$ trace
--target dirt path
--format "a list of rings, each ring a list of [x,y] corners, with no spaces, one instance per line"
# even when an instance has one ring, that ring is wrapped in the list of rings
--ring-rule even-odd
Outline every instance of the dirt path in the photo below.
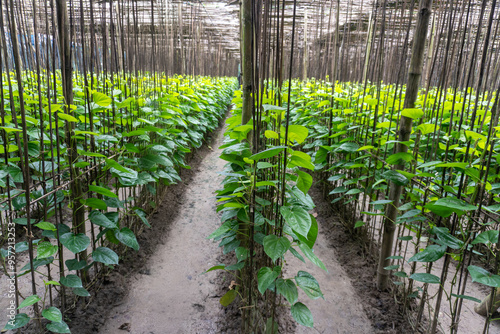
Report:
[[[220,220],[216,212],[214,191],[219,187],[223,178],[216,173],[222,171],[225,162],[219,158],[220,153],[217,148],[221,145],[224,131],[220,132],[211,144],[213,148],[202,160],[185,190],[176,219],[170,223],[168,235],[158,247],[156,251],[148,260],[145,270],[132,276],[128,288],[129,292],[123,303],[112,310],[100,333],[127,333],[119,328],[129,328],[131,333],[140,334],[215,333],[217,320],[220,309],[219,299],[214,296],[217,289],[214,271],[201,276],[205,270],[216,264],[216,259],[219,253],[218,246],[205,238],[218,227]],[[157,223],[161,223],[161,214],[156,217]]]
[[[309,328],[302,326],[297,326],[296,333],[303,334],[309,333],[340,334],[352,334],[350,333],[363,334],[372,333],[371,326],[371,322],[364,311],[359,298],[347,274],[341,266],[337,258],[336,251],[330,244],[325,235],[325,231],[328,225],[320,223],[325,223],[322,218],[318,214],[319,233],[318,238],[314,247],[315,253],[323,262],[328,269],[328,273],[313,264],[309,261],[305,264],[293,256],[288,256],[286,270],[289,275],[295,276],[298,270],[302,270],[308,272],[316,278],[324,295],[324,299],[310,300],[304,292],[300,290],[299,295],[299,300],[308,306],[312,313],[314,321],[314,328]]]

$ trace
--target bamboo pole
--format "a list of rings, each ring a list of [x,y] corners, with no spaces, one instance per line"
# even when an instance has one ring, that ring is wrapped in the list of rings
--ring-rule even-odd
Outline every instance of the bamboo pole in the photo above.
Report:
[[[308,45],[308,35],[307,37],[308,24],[307,9],[305,9],[304,14],[304,46],[303,59],[303,63],[302,80],[306,80],[307,79],[308,69],[308,56],[309,58],[308,50],[309,46]]]
[[[252,89],[252,74],[253,68],[252,45],[252,0],[242,0],[241,13],[241,19],[242,25],[241,34],[241,49],[242,71],[242,97],[243,101],[242,112],[242,124],[247,124],[252,117],[252,99],[251,95]]]

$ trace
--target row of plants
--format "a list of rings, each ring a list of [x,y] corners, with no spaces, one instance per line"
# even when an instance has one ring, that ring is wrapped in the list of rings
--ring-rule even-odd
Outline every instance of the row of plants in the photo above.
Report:
[[[271,300],[274,294],[284,296],[291,305],[292,314],[299,323],[312,326],[312,314],[295,298],[298,285],[312,298],[322,297],[321,290],[311,275],[301,271],[293,280],[281,277],[283,256],[289,252],[303,260],[299,250],[315,264],[324,267],[312,250],[317,234],[317,224],[309,212],[314,206],[307,192],[312,185],[312,172],[326,188],[326,193],[354,233],[367,235],[372,242],[368,248],[375,249],[385,232],[383,220],[394,201],[389,199],[391,185],[399,185],[402,190],[395,220],[389,223],[395,231],[395,246],[390,245],[390,256],[382,259],[383,269],[378,271],[379,276],[389,275],[402,294],[405,304],[421,298],[418,316],[420,322],[426,302],[429,285],[436,285],[436,295],[444,294],[454,323],[459,322],[462,300],[480,301],[477,297],[464,294],[467,279],[495,288],[500,287],[500,277],[497,264],[498,227],[500,211],[500,130],[495,95],[488,92],[477,94],[472,90],[420,91],[415,108],[403,109],[404,87],[350,83],[329,83],[312,79],[307,81],[292,81],[289,120],[291,125],[286,125],[286,108],[273,105],[278,95],[287,107],[288,96],[280,91],[267,91],[262,106],[257,106],[261,123],[241,125],[241,92],[236,92],[234,117],[228,120],[227,140],[221,158],[227,161],[224,186],[218,193],[223,225],[210,236],[223,247],[224,253],[235,252],[237,263],[210,268],[232,271],[242,284],[231,288],[220,301],[225,306],[239,297],[245,306],[258,305],[260,295],[248,296],[241,291],[254,283],[245,268],[256,273],[257,290]],[[401,143],[408,148],[407,152],[396,152],[401,115],[410,118],[413,124],[408,141]],[[250,149],[249,140],[253,136],[258,137],[261,142],[259,153]],[[262,319],[269,320],[272,309],[264,309]],[[433,263],[440,261],[437,271],[433,272]],[[439,313],[440,296],[434,312]]]
[[[420,90],[415,109],[403,109],[406,88],[393,85],[378,85],[351,83],[332,83],[310,80],[304,82],[292,81],[292,102],[291,122],[308,128],[309,137],[302,147],[312,159],[314,170],[320,174],[329,197],[348,223],[350,230],[367,233],[372,240],[385,242],[388,229],[396,230],[396,246],[389,245],[392,255],[381,260],[386,264],[378,270],[378,276],[391,274],[394,284],[401,286],[405,301],[421,297],[421,309],[425,303],[428,285],[438,285],[435,313],[439,312],[441,294],[445,294],[451,311],[452,321],[458,323],[462,301],[467,299],[479,302],[476,296],[464,295],[468,273],[473,281],[495,288],[500,287],[500,277],[497,264],[498,224],[500,220],[500,133],[496,94],[489,92],[478,94],[471,88],[465,90]],[[391,185],[400,186],[402,193],[396,208],[396,218],[385,227],[382,223],[394,202],[390,193]],[[410,118],[413,126],[408,141],[400,142],[398,137],[401,115]],[[442,270],[432,273],[433,264],[442,260]],[[397,151],[397,143],[407,146],[407,152]],[[424,283],[422,288],[413,281]]]
[[[74,75],[74,103],[67,108],[64,104],[59,72],[44,77],[39,82],[35,72],[24,72],[22,83],[16,83],[14,73],[3,73],[2,80],[9,83],[10,90],[4,89],[0,147],[0,210],[3,232],[13,223],[19,237],[26,226],[33,232],[11,247],[1,249],[2,264],[6,273],[10,273],[7,260],[14,254],[29,253],[30,262],[22,268],[14,268],[15,279],[35,271],[45,277],[44,282],[35,283],[45,288],[43,294],[24,295],[16,308],[22,312],[28,306],[35,306],[35,314],[19,313],[5,326],[6,330],[24,327],[34,318],[39,324],[43,318],[48,330],[57,333],[71,333],[63,318],[64,310],[53,303],[52,290],[64,299],[69,290],[75,295],[85,297],[90,295],[85,286],[90,282],[90,275],[119,264],[119,255],[128,248],[139,249],[136,236],[145,226],[150,227],[148,217],[158,204],[166,187],[180,181],[180,169],[189,168],[186,161],[191,150],[201,147],[205,133],[214,130],[225,113],[236,83],[234,79],[180,76],[168,78],[164,76],[156,77],[148,73],[136,77],[131,75],[126,78],[117,74],[107,78],[91,76]],[[84,226],[74,226],[63,220],[62,213],[67,205],[79,205],[84,214]],[[78,180],[82,194],[77,203],[68,200]],[[23,99],[19,98],[17,85],[24,85]],[[71,151],[70,141],[76,142],[77,154]],[[2,244],[7,245],[7,233],[3,233]],[[92,89],[85,85],[89,82],[93,83]],[[19,112],[23,101],[24,113]],[[40,303],[42,311],[37,312]]]
[[[236,284],[232,284],[219,301],[224,306],[236,302],[242,311],[242,332],[256,332],[277,333],[278,329],[276,310],[277,305],[288,305],[292,316],[301,325],[313,327],[313,316],[307,306],[299,300],[298,289],[302,289],[309,298],[314,299],[323,297],[318,281],[310,273],[301,270],[296,273],[285,273],[283,269],[288,256],[293,256],[304,262],[310,261],[323,270],[327,270],[324,264],[315,254],[313,250],[318,234],[318,225],[314,216],[309,213],[315,206],[308,192],[313,183],[311,172],[315,169],[310,156],[299,149],[308,137],[308,129],[302,125],[287,125],[285,119],[286,107],[276,106],[273,98],[263,98],[260,127],[261,131],[257,132],[253,120],[242,125],[242,104],[241,91],[237,91],[233,100],[235,106],[229,119],[220,158],[227,162],[223,173],[225,177],[221,189],[216,192],[219,204],[216,210],[222,213],[220,227],[208,237],[217,241],[225,254],[234,253],[234,263],[219,264],[207,270],[224,270],[234,276]],[[258,136],[259,148],[249,146],[253,136]]]

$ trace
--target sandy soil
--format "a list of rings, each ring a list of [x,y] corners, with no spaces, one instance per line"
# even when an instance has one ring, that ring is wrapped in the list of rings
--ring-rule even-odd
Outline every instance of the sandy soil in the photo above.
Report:
[[[216,295],[217,287],[215,282],[216,272],[203,273],[216,263],[219,252],[218,246],[205,238],[218,227],[220,220],[215,210],[215,199],[214,192],[219,186],[223,178],[216,173],[222,170],[225,162],[218,157],[220,153],[216,148],[222,144],[222,130],[215,141],[211,144],[214,149],[207,154],[196,169],[192,179],[186,180],[188,184],[180,198],[179,213],[174,221],[165,223],[169,224],[168,235],[163,239],[163,243],[149,259],[141,273],[131,275],[127,288],[128,294],[122,304],[113,309],[99,333],[123,333],[123,328],[137,334],[186,333],[216,333],[216,320],[220,311],[219,300]],[[162,212],[155,217],[156,223],[162,222]],[[168,206],[163,209],[168,211]]]
[[[315,254],[321,259],[327,268],[328,273],[313,264],[309,261],[305,264],[290,254],[286,257],[287,263],[286,270],[292,278],[300,270],[306,271],[316,278],[324,295],[324,299],[310,300],[300,288],[299,290],[299,300],[308,306],[313,315],[314,323],[314,328],[309,328],[302,326],[298,326],[296,332],[301,334],[312,333],[355,333],[360,334],[371,333],[371,323],[364,311],[361,302],[352,284],[350,279],[338,260],[337,252],[328,240],[325,232],[329,229],[328,212],[321,212],[317,217],[319,232],[318,238],[314,247]],[[320,201],[320,208],[316,208],[312,213],[316,215],[322,206]]]

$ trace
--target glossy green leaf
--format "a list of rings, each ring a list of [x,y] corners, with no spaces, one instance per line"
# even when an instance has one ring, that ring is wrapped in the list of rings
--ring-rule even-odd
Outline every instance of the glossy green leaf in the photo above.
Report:
[[[432,284],[439,284],[440,282],[440,278],[432,274],[426,273],[416,273],[412,275],[411,274],[410,278],[416,281]]]
[[[58,247],[57,245],[53,245],[49,242],[40,242],[37,247],[37,254],[36,258],[39,259],[47,258],[52,256],[58,252]]]
[[[498,243],[499,234],[499,230],[489,230],[479,234],[472,242],[473,245],[481,243],[486,244],[494,244]]]
[[[309,214],[306,210],[299,206],[284,206],[280,208],[280,211],[287,224],[296,232],[300,234],[306,238],[311,227],[312,222]]]
[[[299,151],[294,151],[290,157],[289,160],[289,166],[292,167],[296,166],[308,169],[313,171],[315,168],[311,161],[311,157],[307,154],[303,152]]]
[[[70,232],[64,234],[60,236],[60,240],[61,244],[65,246],[67,249],[76,254],[83,251],[84,250],[90,245],[90,238],[84,234],[83,233],[75,234],[74,234]]]
[[[28,297],[22,301],[17,309],[19,309],[30,306],[36,303],[42,299],[40,297],[36,295],[33,295]]]
[[[35,226],[43,230],[56,231],[57,229],[53,223],[43,221],[34,225]]]
[[[381,175],[384,179],[385,179],[390,181],[399,186],[406,186],[409,182],[408,178],[400,173],[394,170],[390,170],[385,172]]]
[[[328,271],[322,261],[317,257],[309,246],[301,242],[299,245],[299,247],[309,260],[320,268],[326,271]]]
[[[287,148],[287,146],[275,146],[277,147],[270,148],[253,155],[248,158],[255,161],[257,161],[263,159],[269,158],[277,155]]]
[[[112,229],[117,228],[117,224],[109,219],[109,218],[102,213],[98,211],[95,210],[90,212],[89,217],[89,218],[92,223],[103,227]]]
[[[87,264],[85,260],[81,260],[79,261],[76,259],[65,260],[66,267],[67,267],[69,271],[78,270],[80,270],[84,268]]]
[[[414,160],[414,158],[412,154],[404,152],[399,152],[401,153],[396,153],[389,156],[386,160],[387,163],[393,165],[404,164],[405,162],[409,162],[413,160]]]
[[[94,261],[103,263],[107,265],[111,265],[118,264],[119,260],[119,258],[117,254],[112,250],[106,247],[98,247],[93,251],[92,256],[92,257]]]
[[[18,313],[20,314],[16,314],[13,322],[11,322],[9,321],[4,328],[6,330],[11,330],[20,328],[25,326],[25,325],[29,323],[30,319],[30,317],[25,313]]]
[[[335,150],[337,151],[341,151],[351,153],[356,152],[360,147],[357,143],[351,142],[347,142],[342,144]]]
[[[73,293],[78,296],[85,297],[89,297],[90,295],[90,294],[86,289],[82,288],[73,288]]]
[[[324,298],[319,285],[318,281],[310,274],[304,271],[299,271],[295,279],[297,286],[301,288],[308,296],[309,298],[313,299]]]
[[[298,302],[291,307],[291,313],[294,319],[300,324],[307,327],[313,327],[314,323],[313,321],[313,317],[311,311],[303,304],[299,302]]]
[[[297,301],[298,297],[298,292],[296,284],[291,280],[289,279],[283,279],[279,278],[276,282],[276,284],[277,292],[284,296],[288,301],[292,306]]]
[[[290,241],[285,237],[280,238],[273,234],[272,234],[265,237],[263,241],[264,251],[272,260],[274,262],[279,258],[284,255],[291,245]]]
[[[99,186],[89,185],[89,191],[91,191],[105,196],[117,198],[119,196],[108,189]]]
[[[139,245],[136,238],[135,234],[129,228],[125,227],[124,227],[120,230],[115,230],[114,234],[115,234],[116,239],[118,240],[127,246],[132,248],[137,251],[139,250]]]
[[[54,333],[71,333],[71,332],[68,326],[64,321],[59,321],[61,322],[52,322],[48,324],[47,324],[46,328],[50,331]]]
[[[488,286],[497,288],[500,287],[500,276],[498,275],[492,274],[490,273],[486,270],[480,267],[472,265],[468,266],[468,270],[472,278],[472,282],[477,282]]]
[[[60,283],[65,286],[67,287],[74,288],[81,288],[83,287],[81,279],[77,275],[71,274],[60,278]]]
[[[434,262],[438,260],[443,257],[445,253],[447,248],[446,246],[430,245],[423,250],[423,251],[416,254],[409,259],[408,262]]]
[[[62,321],[62,314],[60,310],[58,308],[54,307],[50,307],[48,308],[43,310],[42,312],[42,316],[48,320],[54,322],[58,322]]]
[[[80,202],[83,202],[81,203],[91,208],[101,210],[106,210],[108,206],[107,206],[106,202],[98,198],[89,198],[85,200]]]
[[[281,267],[277,266],[272,269],[268,267],[262,267],[258,272],[257,279],[258,277],[258,288],[259,292],[263,295],[268,288],[278,277],[281,271]]]

